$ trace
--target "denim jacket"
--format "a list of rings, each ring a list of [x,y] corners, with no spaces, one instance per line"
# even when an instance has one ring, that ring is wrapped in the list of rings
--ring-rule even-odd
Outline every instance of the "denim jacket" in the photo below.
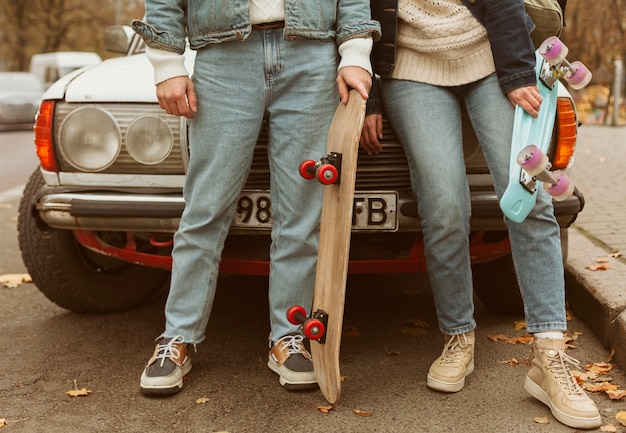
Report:
[[[464,4],[472,13],[486,28],[492,49],[496,71],[502,91],[506,93],[520,87],[536,84],[534,47],[530,38],[530,33],[533,29],[534,25],[526,13],[524,5],[522,0],[462,0]],[[382,38],[374,45],[372,53],[372,63],[375,73],[383,77],[389,77],[393,71],[395,59],[397,20],[397,6],[398,0],[371,0],[372,18],[377,20],[381,23],[382,31]],[[368,113],[381,113],[381,109],[377,86],[375,86],[368,102]]]
[[[187,36],[191,49],[199,49],[209,44],[232,40],[242,40],[247,38],[252,29],[249,16],[249,0],[147,0],[146,5],[146,14],[145,21],[133,21],[133,29],[142,36],[148,45],[153,48],[167,50],[180,54],[184,53]],[[338,45],[352,38],[372,35],[375,41],[381,36],[379,23],[371,20],[371,15],[367,0],[284,0],[285,8],[285,21],[284,36],[288,39],[306,38],[324,40],[336,40]]]

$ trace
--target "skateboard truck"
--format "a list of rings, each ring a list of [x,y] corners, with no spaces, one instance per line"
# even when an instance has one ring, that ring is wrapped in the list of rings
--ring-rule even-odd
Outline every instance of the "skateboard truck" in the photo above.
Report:
[[[295,325],[301,325],[304,333],[305,337],[311,340],[314,340],[321,344],[324,344],[326,339],[326,335],[325,331],[328,323],[328,317],[327,313],[321,310],[315,311],[309,318],[306,314],[306,310],[301,306],[297,305],[290,308],[287,312],[287,318],[289,322]]]
[[[311,160],[304,160],[299,167],[299,172],[302,177],[308,180],[316,179],[321,183],[325,185],[336,184],[340,184],[340,175],[342,160],[342,154],[335,152],[331,152],[317,161]]]
[[[522,168],[520,176],[520,182],[522,186],[532,194],[536,191],[536,180],[544,181],[544,189],[556,200],[563,200],[570,196],[574,190],[574,185],[564,172],[558,171],[551,172],[550,169],[552,165],[545,154],[536,145],[530,145],[523,148],[519,153],[517,157],[517,162]]]
[[[583,88],[590,82],[592,75],[586,66],[580,61],[569,62],[566,57],[570,51],[557,36],[551,36],[542,43],[537,50],[550,66],[546,71],[545,64],[540,75],[541,79],[548,88],[552,89],[556,81],[562,78],[573,88],[577,90]]]

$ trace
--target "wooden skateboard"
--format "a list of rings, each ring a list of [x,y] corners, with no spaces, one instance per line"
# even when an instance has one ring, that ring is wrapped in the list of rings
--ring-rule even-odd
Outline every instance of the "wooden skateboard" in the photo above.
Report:
[[[513,221],[519,223],[523,222],[535,205],[537,194],[537,184],[542,181],[544,189],[556,200],[564,200],[573,193],[574,185],[562,171],[550,171],[551,165],[546,155],[551,142],[556,114],[559,80],[563,79],[576,90],[587,85],[591,79],[592,73],[580,62],[567,62],[568,49],[555,35],[545,40],[536,51],[536,67],[537,83],[542,100],[538,118],[533,118],[518,105],[515,109],[514,125],[511,146],[510,171],[509,183],[500,201],[500,206],[504,214]]]
[[[301,324],[305,336],[311,340],[311,352],[315,371],[320,389],[329,403],[334,404],[340,398],[341,384],[339,358],[343,319],[352,221],[354,194],[359,141],[365,114],[366,101],[355,90],[351,90],[348,105],[339,104],[329,129],[327,144],[327,154],[318,161],[308,160],[302,162],[299,169],[302,176],[308,179],[316,179],[325,186],[323,194],[320,237],[314,297],[311,317],[307,316],[305,308],[301,306],[293,306],[287,313],[288,320],[294,324]]]

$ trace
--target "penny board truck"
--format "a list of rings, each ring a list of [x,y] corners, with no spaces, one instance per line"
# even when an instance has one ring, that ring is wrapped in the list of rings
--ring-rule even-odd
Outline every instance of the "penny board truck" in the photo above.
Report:
[[[314,368],[321,391],[330,404],[334,404],[339,399],[341,390],[339,359],[344,309],[352,220],[359,140],[365,115],[366,102],[357,91],[351,89],[347,105],[339,104],[329,129],[327,144],[327,154],[318,161],[306,160],[301,163],[299,169],[301,175],[307,179],[316,179],[325,186],[323,193],[320,236],[312,314],[308,317],[303,306],[293,306],[287,313],[288,320],[294,324],[301,324],[305,336],[311,340],[311,351]]]
[[[559,80],[564,79],[572,88],[577,89],[585,87],[591,79],[592,73],[579,61],[570,63],[566,58],[568,49],[561,40],[554,36],[546,39],[536,51],[536,65],[537,83],[542,101],[537,119],[533,118],[518,105],[515,109],[514,127],[512,136],[509,183],[500,201],[500,206],[504,214],[513,221],[519,223],[524,221],[535,205],[538,185],[541,181],[545,190],[556,200],[564,200],[574,192],[574,186],[566,174],[560,171],[550,171],[551,165],[546,155],[551,141],[556,114]]]

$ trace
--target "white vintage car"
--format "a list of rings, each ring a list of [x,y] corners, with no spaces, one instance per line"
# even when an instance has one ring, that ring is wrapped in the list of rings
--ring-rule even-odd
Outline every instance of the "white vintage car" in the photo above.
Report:
[[[144,53],[142,40],[126,27],[113,27],[106,31],[107,48],[126,54],[64,77],[47,90],[36,120],[35,138],[40,164],[26,186],[18,215],[19,242],[25,264],[38,288],[54,303],[76,312],[108,312],[131,308],[149,301],[167,289],[171,260],[172,239],[184,206],[182,190],[189,157],[185,119],[166,114],[157,104],[151,66]],[[374,273],[422,273],[426,268],[416,200],[410,189],[409,174],[404,151],[386,121],[384,148],[380,155],[359,154],[349,272],[353,274]],[[506,229],[485,161],[472,129],[467,127],[464,146],[472,201],[471,248],[477,296],[491,309],[517,312],[521,307]],[[267,159],[267,137],[264,130],[259,138],[250,175],[241,196],[223,256],[221,273],[263,275],[268,273],[269,230],[272,222]],[[565,169],[572,163],[578,123],[573,100],[564,88],[559,105],[551,155],[568,155],[554,162],[554,169]],[[577,192],[567,200],[555,202],[555,213],[563,229],[563,242],[567,242],[566,230],[583,208],[583,196]],[[188,57],[190,67],[194,56],[191,51]]]

